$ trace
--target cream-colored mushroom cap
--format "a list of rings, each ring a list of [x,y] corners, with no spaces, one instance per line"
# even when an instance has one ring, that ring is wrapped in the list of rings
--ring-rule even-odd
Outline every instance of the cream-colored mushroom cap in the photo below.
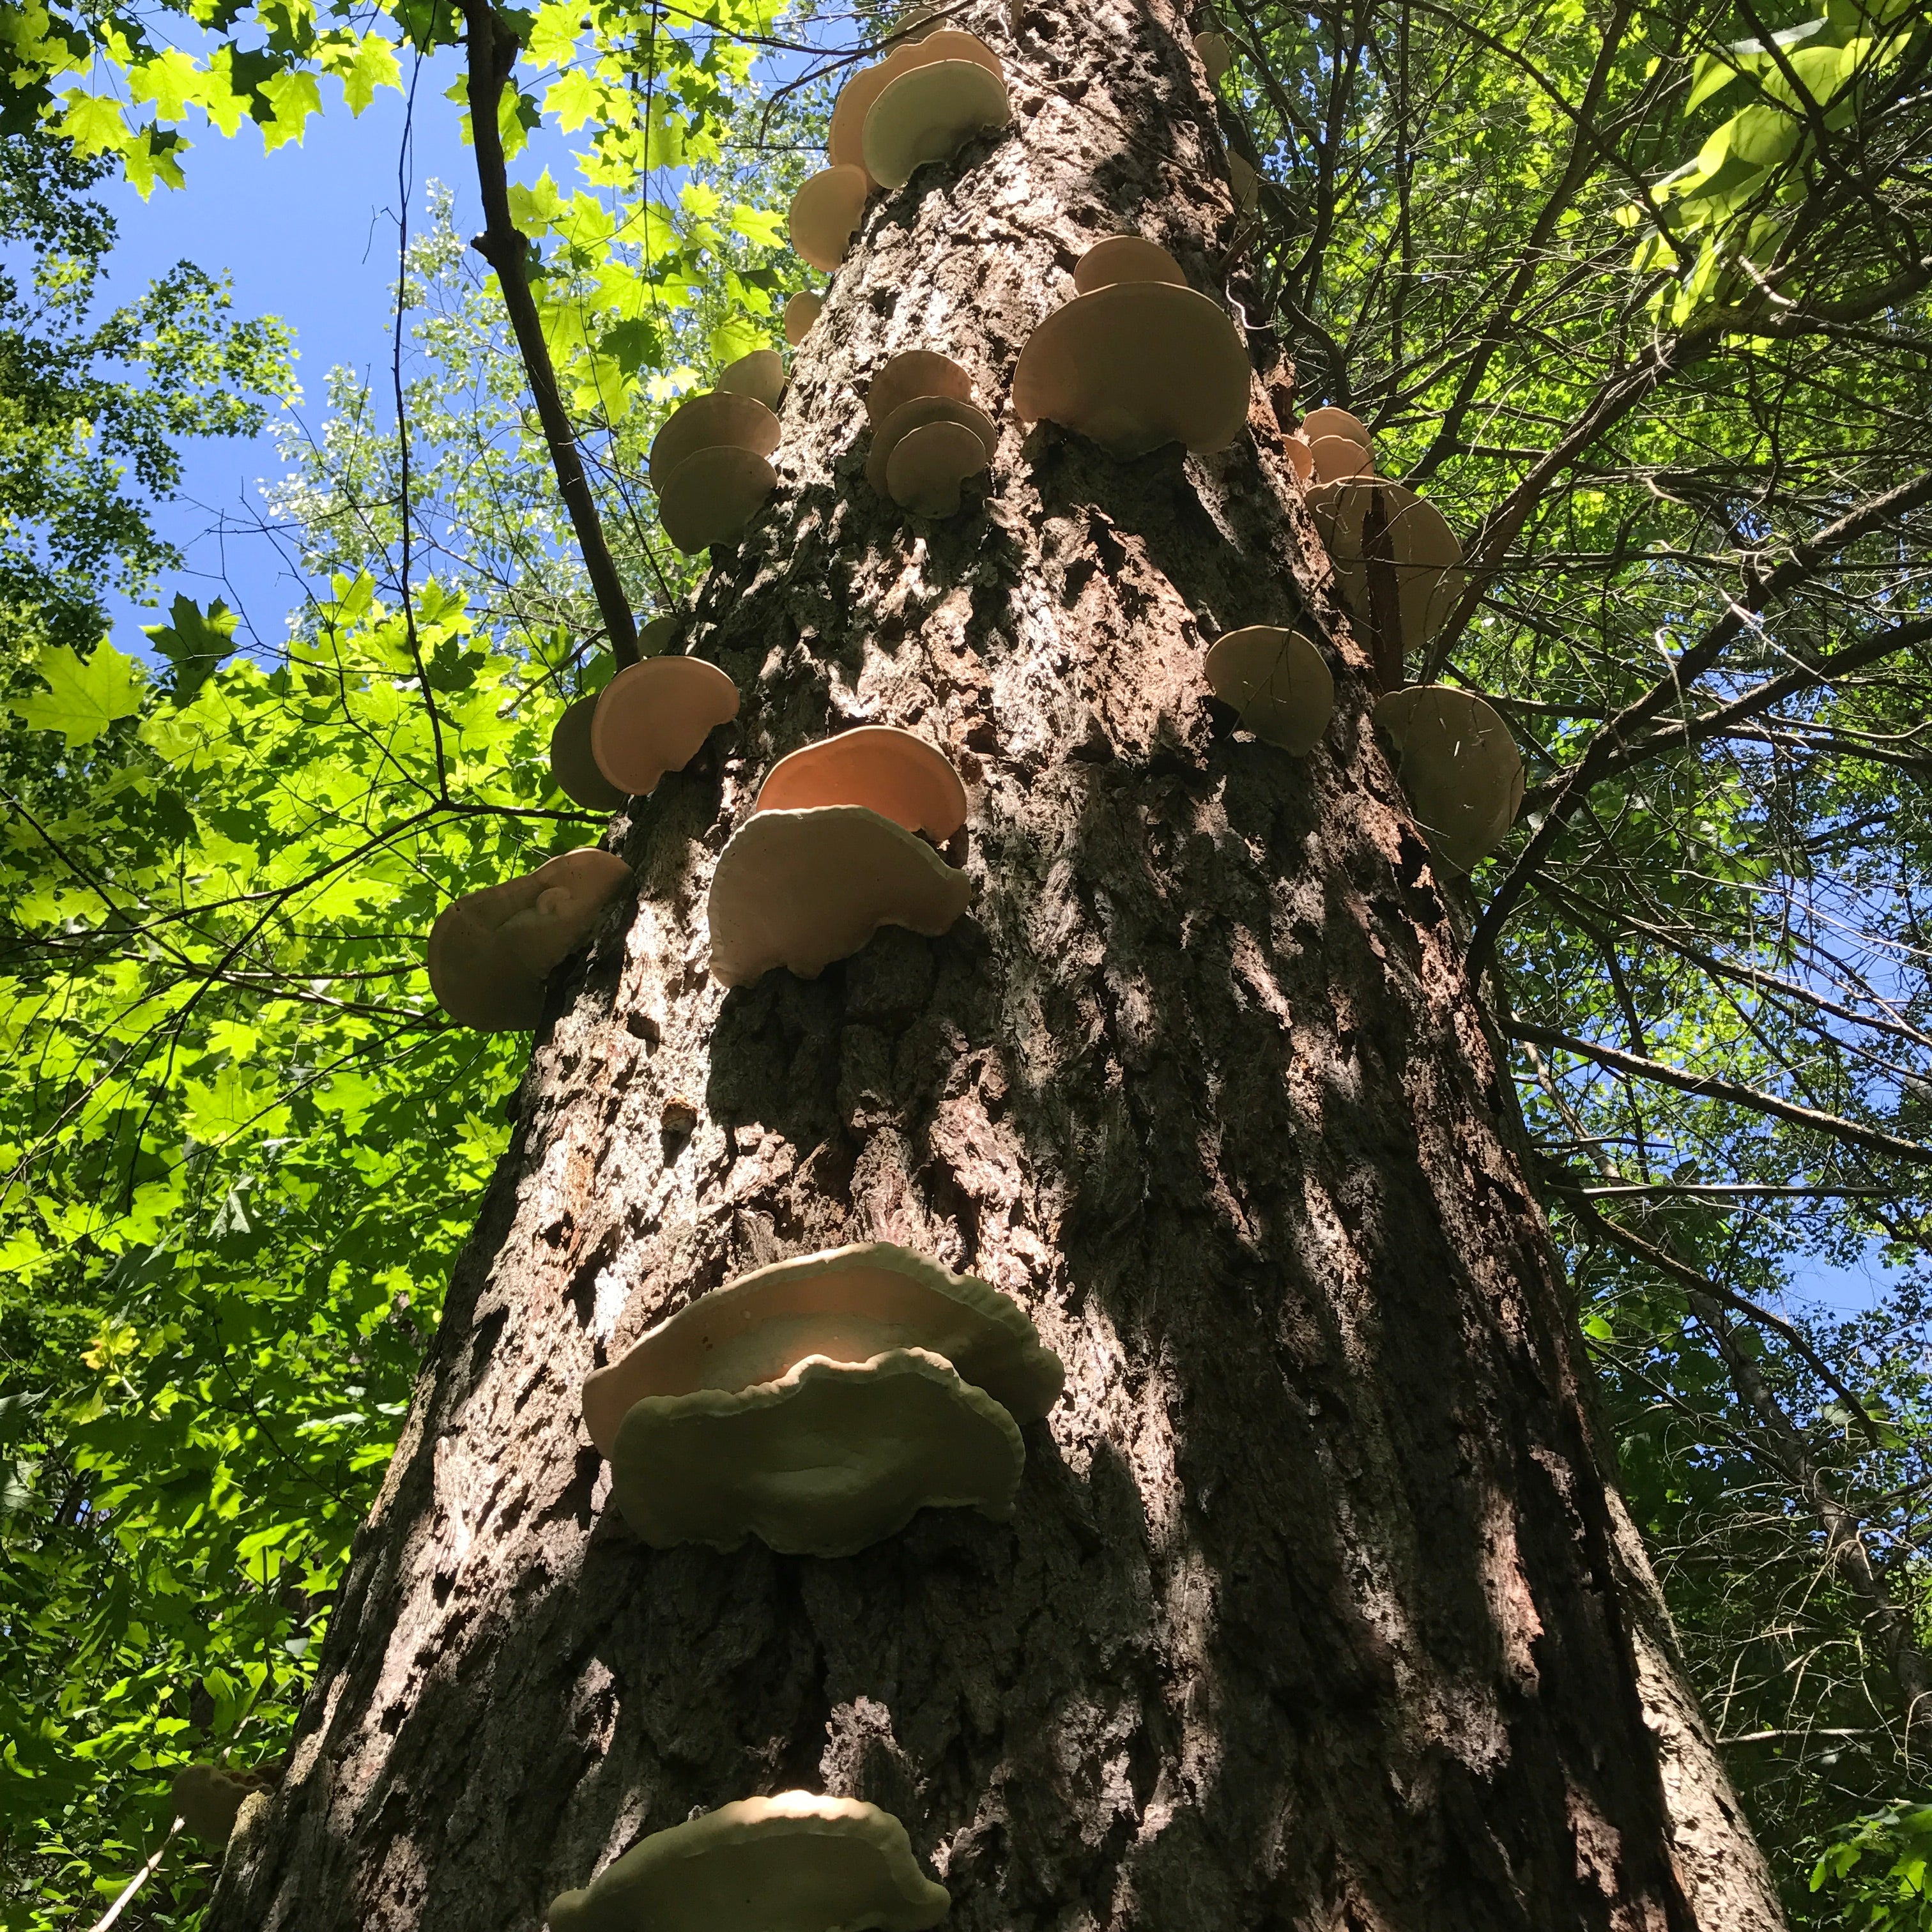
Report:
[[[1232,58],[1228,41],[1220,32],[1211,30],[1194,36],[1193,48],[1202,61],[1210,87],[1216,86],[1231,67]]]
[[[893,726],[862,726],[816,742],[782,758],[770,771],[758,792],[754,811],[799,811],[834,806],[863,806],[912,832],[922,832],[944,844],[964,824],[968,808],[964,790],[956,770],[940,749],[916,734]]]
[[[1260,178],[1256,170],[1241,155],[1230,150],[1227,155],[1232,200],[1238,211],[1244,213],[1252,210],[1258,202]]]
[[[914,514],[935,519],[952,517],[961,507],[962,483],[988,467],[985,446],[970,428],[953,423],[934,422],[914,428],[898,440],[887,461],[887,494],[896,505]]]
[[[919,395],[899,405],[874,433],[865,471],[869,484],[879,495],[891,494],[888,469],[899,441],[915,431],[932,424],[947,424],[971,433],[980,448],[980,458],[964,475],[988,467],[998,441],[998,430],[992,419],[971,403],[956,400],[950,396]]]
[[[752,451],[730,445],[699,449],[678,466],[658,491],[659,520],[666,533],[680,550],[689,554],[735,538],[776,487],[777,475],[765,458]]]
[[[872,178],[889,188],[903,187],[921,165],[949,158],[977,133],[1005,124],[1012,112],[1004,81],[975,60],[942,59],[913,65],[891,77],[866,116],[862,134],[863,167]]]
[[[915,40],[903,40],[893,46],[880,60],[856,70],[838,92],[828,130],[828,158],[834,166],[856,166],[865,172],[862,142],[863,124],[871,107],[889,81],[920,58]],[[868,174],[868,185],[878,185]]]
[[[1176,260],[1166,250],[1138,235],[1123,234],[1106,238],[1086,251],[1074,268],[1076,292],[1083,295],[1124,282],[1160,282],[1186,287],[1186,279]]]
[[[547,1918],[550,1932],[841,1932],[841,1928],[878,1928],[879,1932],[923,1932],[939,1923],[950,1908],[950,1894],[920,1872],[898,1819],[864,1802],[795,1791],[736,1802],[647,1838],[608,1867],[587,1888],[565,1892],[551,1903]]]
[[[1315,479],[1319,483],[1336,483],[1373,475],[1373,459],[1371,450],[1346,436],[1330,434],[1307,442]]]
[[[552,776],[559,789],[575,802],[593,810],[614,811],[624,802],[626,794],[614,788],[597,767],[591,740],[592,717],[598,700],[596,694],[578,698],[563,710],[553,731],[549,752]]]
[[[632,874],[622,859],[597,848],[582,848],[556,856],[529,874],[464,896],[445,908],[432,927],[427,946],[427,965],[434,997],[452,1021],[483,1031],[515,1030],[535,1026],[541,1018],[544,981],[551,970],[589,936],[604,906],[631,884]]]
[[[722,371],[718,380],[720,392],[751,396],[772,410],[776,411],[786,380],[783,360],[775,350],[760,349],[736,359]]]
[[[733,1392],[782,1378],[800,1362],[813,1355],[839,1362],[862,1362],[896,1348],[919,1348],[949,1361],[965,1381],[984,1390],[1022,1423],[1040,1419],[1052,1408],[1064,1386],[1064,1366],[1016,1302],[985,1281],[952,1271],[901,1246],[872,1242],[772,1263],[699,1298],[652,1328],[620,1359],[586,1378],[583,1391],[584,1418],[593,1442],[608,1456],[627,1412],[645,1396],[679,1396],[708,1388]]]
[[[968,403],[974,399],[974,384],[966,370],[950,358],[936,351],[917,350],[902,352],[890,358],[874,374],[866,392],[866,404],[868,420],[874,429],[884,424],[905,402],[918,398],[941,397]]]
[[[901,1348],[856,1364],[808,1356],[778,1379],[734,1392],[712,1390],[640,1400],[626,1412],[610,1450],[611,1498],[640,1540],[658,1548],[696,1543],[728,1552],[754,1534],[780,1553],[847,1556],[896,1532],[922,1508],[971,1508],[998,1521],[1010,1516],[1024,1457],[1018,1429],[1006,1409],[933,1353]]]
[[[822,313],[824,305],[823,297],[810,292],[800,292],[790,298],[783,312],[783,324],[787,340],[794,348],[801,345]]]
[[[1310,482],[1314,475],[1312,454],[1306,441],[1298,434],[1288,434],[1282,437],[1282,448],[1291,467],[1298,480],[1304,483]]]
[[[862,216],[869,184],[863,166],[839,164],[808,177],[794,197],[789,214],[789,231],[793,249],[811,266],[827,272],[836,269],[844,255],[852,234]]]
[[[1418,648],[1445,622],[1462,590],[1461,550],[1452,530],[1432,505],[1402,485],[1383,478],[1362,478],[1315,488],[1308,499],[1320,535],[1336,566],[1341,592],[1354,615],[1366,620],[1372,613],[1366,526],[1371,504],[1379,501],[1386,523],[1386,537],[1396,587],[1402,649]]]
[[[186,1830],[209,1844],[224,1844],[232,1832],[241,1805],[250,1795],[261,1788],[261,1780],[253,1774],[237,1772],[216,1766],[192,1763],[177,1772],[172,1783],[170,1799],[172,1815],[180,1817]]]
[[[847,806],[794,812],[757,811],[733,837],[714,871],[708,902],[712,973],[726,987],[749,985],[775,967],[784,966],[804,979],[814,978],[827,964],[862,950],[881,926],[896,924],[932,938],[950,929],[971,901],[970,880],[913,833],[868,808]]]
[[[1307,413],[1302,421],[1300,434],[1311,442],[1318,437],[1333,435],[1347,437],[1366,450],[1372,447],[1370,430],[1354,413],[1336,406],[1321,406]]]
[[[1305,755],[1321,740],[1332,714],[1334,694],[1332,676],[1318,648],[1299,632],[1271,626],[1252,626],[1226,634],[1210,648],[1204,662],[1204,672],[1215,694],[1240,712],[1241,724],[1262,740],[1297,755]]]
[[[1522,801],[1525,781],[1520,758],[1508,728],[1492,708],[1474,694],[1448,686],[1417,686],[1387,694],[1377,703],[1373,720],[1399,748],[1398,775],[1432,849],[1454,869],[1466,872],[1498,844],[1508,832]]]
[[[641,655],[648,657],[662,654],[668,651],[679,634],[680,622],[675,616],[667,614],[655,617],[645,624],[638,634],[638,647]]]
[[[670,656],[650,658],[619,671],[598,700],[592,728],[592,747],[599,772],[626,796],[649,794],[667,771],[681,770],[696,754],[712,730],[737,716],[740,699],[735,684],[720,668],[694,657]]]
[[[778,419],[770,408],[756,397],[721,390],[695,396],[682,403],[661,428],[651,446],[646,464],[652,485],[662,491],[671,476],[694,454],[712,447],[735,446],[766,458],[777,448],[781,434]]]
[[[1088,436],[1117,458],[1130,459],[1176,440],[1196,452],[1216,452],[1233,442],[1246,424],[1251,370],[1241,338],[1226,314],[1191,287],[1128,281],[1081,296],[1046,317],[1023,349],[1013,376],[1012,406],[1024,422],[1050,418]]]

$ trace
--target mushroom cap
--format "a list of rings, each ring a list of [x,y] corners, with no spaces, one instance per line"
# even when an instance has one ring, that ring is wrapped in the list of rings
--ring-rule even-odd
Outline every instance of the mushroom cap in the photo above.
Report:
[[[1217,31],[1209,30],[1194,36],[1192,45],[1202,62],[1210,88],[1217,86],[1232,65],[1232,54],[1226,37]]]
[[[1232,194],[1237,212],[1246,212],[1253,209],[1258,202],[1260,178],[1257,170],[1243,156],[1231,150],[1226,154]]]
[[[828,964],[862,950],[882,925],[898,925],[930,938],[944,933],[964,912],[971,898],[970,881],[916,836],[878,812],[855,805],[804,810],[755,812],[731,838],[714,871],[708,902],[712,973],[726,987],[751,984],[774,967],[784,966],[802,978],[813,979]]]
[[[1121,234],[1106,238],[1087,250],[1074,268],[1074,280],[1077,293],[1084,294],[1124,282],[1148,281],[1188,286],[1179,265],[1168,250],[1138,235]]]
[[[950,1906],[948,1892],[920,1872],[901,1821],[868,1803],[796,1790],[734,1802],[645,1838],[602,1871],[587,1888],[564,1892],[550,1904],[547,1918],[552,1932],[836,1932],[836,1928],[879,1928],[879,1932],[922,1932],[938,1924]]]
[[[970,428],[952,422],[934,422],[914,428],[898,441],[886,460],[887,493],[896,505],[914,514],[938,519],[956,514],[961,506],[961,486],[967,478],[988,469],[984,444]]]
[[[1337,483],[1374,475],[1372,452],[1353,440],[1341,435],[1328,434],[1306,442],[1314,476],[1320,484]]]
[[[783,359],[775,350],[760,348],[732,362],[719,375],[718,387],[720,392],[747,395],[775,412],[786,381]]]
[[[1282,448],[1291,468],[1299,481],[1305,484],[1311,481],[1314,473],[1312,454],[1305,440],[1298,434],[1288,434],[1282,437]]]
[[[728,1552],[754,1534],[780,1553],[845,1556],[898,1532],[920,1508],[970,1507],[998,1521],[1010,1516],[1024,1457],[1018,1427],[1006,1409],[937,1355],[916,1348],[888,1349],[860,1364],[807,1356],[778,1378],[734,1392],[710,1389],[640,1400],[626,1414],[610,1449],[611,1498],[639,1539],[658,1549],[695,1543]]]
[[[919,1348],[948,1361],[964,1381],[985,1391],[1022,1423],[1043,1418],[1058,1401],[1065,1378],[1059,1357],[1041,1345],[1036,1327],[1015,1301],[986,1282],[953,1272],[901,1246],[871,1242],[772,1263],[700,1298],[656,1326],[615,1362],[586,1378],[582,1408],[591,1438],[608,1456],[626,1414],[644,1397],[682,1396],[704,1388],[733,1393],[779,1379],[810,1356],[846,1363],[865,1361],[896,1348]]]
[[[829,158],[833,166],[855,166],[865,171],[862,131],[868,110],[889,81],[916,61],[916,42],[903,40],[892,46],[880,60],[856,69],[838,92],[829,126],[827,144]]]
[[[764,456],[748,448],[724,445],[698,449],[678,466],[658,490],[659,520],[667,535],[680,550],[688,554],[736,537],[777,485],[776,473]]]
[[[866,465],[867,481],[878,494],[890,494],[889,466],[899,440],[926,425],[938,423],[956,425],[974,435],[981,449],[980,460],[962,474],[970,474],[988,466],[998,442],[998,430],[990,418],[974,404],[944,395],[916,395],[900,405],[874,433]]]
[[[788,224],[794,250],[811,266],[830,272],[837,268],[862,216],[869,184],[864,167],[843,164],[818,172],[805,181],[791,203]]]
[[[638,640],[640,652],[645,656],[658,656],[668,651],[676,638],[680,630],[680,620],[674,616],[666,614],[652,618],[641,628]]]
[[[1241,724],[1256,736],[1300,757],[1311,751],[1324,733],[1334,705],[1333,677],[1318,648],[1300,632],[1264,625],[1226,633],[1208,650],[1204,662],[1205,675],[1217,696],[1239,710]]]
[[[592,745],[592,721],[599,700],[595,694],[578,698],[563,710],[554,730],[549,750],[552,776],[560,790],[574,802],[591,810],[614,811],[623,804],[626,794],[614,786],[598,767]]]
[[[966,404],[972,401],[974,392],[971,378],[961,365],[937,351],[917,350],[902,352],[890,358],[874,375],[866,394],[868,419],[875,430],[884,424],[905,402],[917,398],[944,397]]]
[[[631,869],[617,855],[594,848],[579,848],[552,858],[532,873],[461,896],[445,908],[430,928],[426,961],[434,995],[445,1012],[456,1023],[484,1031],[518,1030],[535,1026],[541,1018],[544,980],[564,957],[587,939],[604,906],[632,881]]]
[[[751,394],[719,390],[695,396],[682,403],[661,428],[651,446],[647,460],[650,482],[660,493],[674,472],[695,453],[712,447],[736,446],[765,458],[777,449],[781,433],[777,418],[765,403]]]
[[[1456,871],[1467,872],[1498,844],[1514,821],[1524,795],[1524,776],[1520,756],[1505,724],[1491,706],[1473,694],[1448,686],[1412,686],[1384,696],[1376,706],[1374,721],[1398,748],[1397,773],[1432,850]]]
[[[626,796],[649,794],[666,772],[682,770],[714,728],[736,716],[740,700],[736,685],[719,667],[690,656],[652,657],[620,670],[598,700],[590,734],[597,767],[603,777]]]
[[[949,158],[974,135],[1004,124],[1012,116],[1004,80],[974,59],[942,58],[912,64],[892,76],[866,115],[862,136],[865,172],[888,188],[903,187],[921,165]]]
[[[862,726],[819,740],[787,755],[774,765],[760,786],[754,810],[796,812],[836,806],[862,806],[914,832],[922,832],[940,843],[949,840],[964,822],[969,809],[964,790],[956,770],[940,749],[916,734],[893,726]]]
[[[801,345],[823,311],[824,303],[821,296],[803,290],[790,297],[783,311],[784,331],[788,344],[794,348]]]
[[[1352,611],[1364,619],[1370,614],[1370,568],[1366,558],[1366,524],[1370,500],[1380,496],[1397,588],[1402,648],[1416,649],[1442,626],[1462,591],[1461,550],[1452,530],[1434,506],[1402,484],[1370,476],[1317,486],[1308,496],[1318,530],[1336,570],[1341,591]]]
[[[1046,317],[1024,346],[1015,370],[1012,393],[1015,411],[1024,422],[1049,418],[1091,438],[1117,459],[1131,459],[1176,440],[1198,453],[1220,450],[1233,442],[1246,424],[1251,378],[1248,356],[1234,322],[1216,304],[1190,287],[1134,280],[1082,294]]]
[[[258,1775],[205,1764],[190,1764],[177,1772],[171,1785],[170,1801],[172,1815],[182,1818],[185,1830],[210,1844],[224,1844],[232,1832],[242,1803],[262,1786]]]
[[[1370,430],[1354,413],[1336,406],[1322,406],[1308,412],[1300,424],[1300,434],[1311,443],[1318,437],[1333,435],[1348,438],[1365,450],[1372,448]]]

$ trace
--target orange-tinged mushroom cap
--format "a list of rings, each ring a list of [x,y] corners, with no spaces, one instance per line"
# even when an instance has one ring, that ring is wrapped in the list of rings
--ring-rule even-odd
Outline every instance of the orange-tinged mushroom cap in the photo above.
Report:
[[[938,748],[913,733],[890,726],[862,726],[812,743],[782,758],[771,769],[759,791],[754,809],[796,811],[839,805],[862,805],[913,832],[922,832],[943,844],[966,821],[968,801],[956,769]]]
[[[592,724],[592,747],[600,773],[626,796],[647,795],[668,771],[681,770],[697,752],[712,730],[737,716],[740,699],[735,684],[720,668],[696,658],[678,656],[652,658],[620,670],[601,696]]]
[[[875,429],[884,424],[904,403],[916,398],[943,397],[962,402],[972,401],[974,386],[966,370],[950,358],[934,350],[916,350],[902,352],[890,358],[874,375],[866,392],[866,405],[868,420]]]
[[[718,380],[719,392],[750,396],[775,412],[786,382],[783,361],[776,350],[760,348],[736,359],[721,372]]]
[[[566,707],[553,731],[550,753],[553,779],[567,797],[591,810],[614,811],[624,803],[626,794],[613,786],[598,767],[592,743],[592,720],[599,699],[594,694],[578,698]]]
[[[647,461],[652,486],[661,490],[671,476],[694,453],[713,447],[735,446],[766,458],[777,448],[782,432],[772,410],[754,396],[721,390],[695,396],[682,403],[661,428],[652,444]]]
[[[910,66],[890,77],[866,115],[862,137],[865,172],[888,188],[903,187],[921,165],[949,158],[977,133],[1003,125],[1012,117],[1004,81],[976,60],[940,59]]]
[[[808,178],[795,196],[789,214],[789,232],[794,250],[811,266],[827,272],[836,269],[846,252],[852,233],[862,218],[869,183],[863,166],[838,164]]]
[[[998,442],[998,430],[990,418],[972,404],[940,395],[918,395],[899,405],[874,434],[866,466],[868,482],[880,495],[891,494],[888,468],[898,442],[904,438],[928,424],[944,423],[971,433],[980,449],[979,460],[962,474],[970,474],[988,466]]]
[[[765,458],[752,449],[725,445],[698,449],[678,465],[658,490],[659,519],[666,533],[680,550],[689,554],[736,538],[776,486],[777,475]]]
[[[1158,244],[1137,235],[1124,234],[1107,237],[1086,251],[1076,266],[1073,277],[1077,294],[1090,293],[1098,289],[1130,281],[1154,281],[1186,286],[1185,277],[1172,255]]]

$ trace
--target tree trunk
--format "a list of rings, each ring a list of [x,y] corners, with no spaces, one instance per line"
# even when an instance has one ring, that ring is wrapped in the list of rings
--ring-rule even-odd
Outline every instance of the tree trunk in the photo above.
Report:
[[[1369,725],[1370,661],[1345,634],[1259,381],[1251,435],[1221,458],[1111,460],[1080,438],[1004,419],[992,479],[952,520],[914,524],[867,490],[862,392],[888,353],[932,346],[964,362],[997,410],[1020,347],[1093,241],[1131,228],[1168,245],[1197,287],[1218,293],[1233,220],[1210,102],[1178,14],[1095,4],[966,20],[1005,50],[1018,123],[874,204],[794,371],[776,498],[706,580],[691,635],[742,691],[740,719],[613,828],[640,886],[555,984],[506,1154],[461,1266],[382,1496],[359,1537],[286,1780],[232,1843],[213,1932],[520,1932],[639,1837],[734,1798],[799,1786],[868,1798],[901,1817],[962,1932],[1766,1928],[1780,1923],[1769,1882],[1672,1658],[1667,1624],[1587,1415],[1582,1353],[1525,1166],[1505,1068],[1472,996],[1435,873]],[[609,1477],[578,1419],[580,1380],[686,1300],[775,1257],[870,1238],[901,1241],[1010,1292],[1067,1364],[1065,1398],[1034,1427],[1015,1520],[939,1511],[848,1559],[645,1549],[605,1504]],[[776,757],[859,719],[909,726],[946,748],[968,782],[974,910],[938,941],[892,931],[811,983],[780,971],[728,996],[707,977],[703,898],[715,860]],[[1313,756],[1297,761],[1215,722],[1200,670],[1205,641],[1240,624],[1300,621],[1336,637],[1336,716]]]

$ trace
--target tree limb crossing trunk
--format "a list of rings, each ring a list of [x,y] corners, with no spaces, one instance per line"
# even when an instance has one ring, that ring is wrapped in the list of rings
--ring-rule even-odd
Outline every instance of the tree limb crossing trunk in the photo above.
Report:
[[[1586,1928],[1753,1932],[1779,1923],[1768,1881],[1678,1670],[1648,1568],[1590,1435],[1580,1351],[1515,1138],[1505,1074],[1459,966],[1457,939],[1366,718],[1369,659],[1344,639],[1330,734],[1300,762],[1216,724],[1200,671],[1204,642],[1226,628],[1335,616],[1309,521],[1271,439],[1120,464],[1058,430],[1004,428],[988,496],[943,524],[910,524],[865,486],[863,386],[888,353],[934,346],[964,362],[999,410],[1018,350],[1093,241],[1130,227],[1166,244],[1202,288],[1233,221],[1181,19],[1096,0],[970,23],[1005,46],[1018,122],[875,205],[794,368],[776,497],[704,586],[692,634],[744,694],[740,719],[613,830],[641,888],[562,975],[518,1103],[518,1128],[461,1264],[382,1499],[360,1536],[286,1780],[231,1846],[212,1932],[528,1932],[552,1895],[694,1809],[799,1784],[870,1798],[904,1820],[921,1860],[952,1890],[955,1932],[1406,1932]],[[644,1549],[605,1504],[608,1477],[578,1420],[580,1378],[686,1299],[778,1256],[865,1238],[893,1239],[988,1277],[1024,1304],[1070,1370],[1061,1406],[1034,1427],[1014,1521],[938,1511],[849,1559]],[[702,899],[716,857],[776,756],[860,718],[910,727],[948,750],[969,782],[974,910],[939,941],[893,931],[809,984],[780,971],[728,996],[706,976]],[[662,1131],[671,1101],[698,1108],[692,1137]]]

